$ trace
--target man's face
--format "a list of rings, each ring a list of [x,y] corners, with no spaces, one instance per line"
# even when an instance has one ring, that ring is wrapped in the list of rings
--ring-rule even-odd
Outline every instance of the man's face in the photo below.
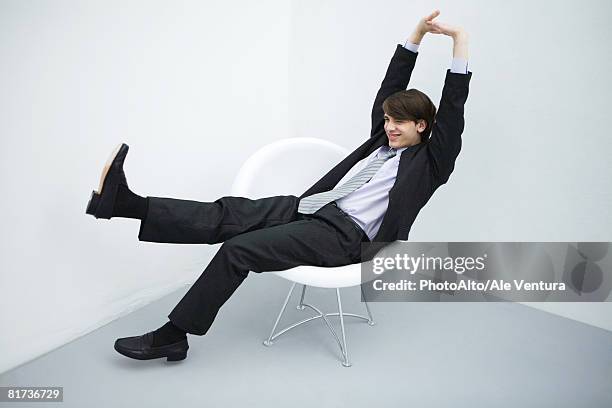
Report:
[[[384,116],[385,123],[384,126],[389,142],[389,146],[394,149],[411,146],[421,142],[420,132],[424,131],[426,127],[426,121],[420,120],[416,122],[411,120],[396,120],[392,117],[386,114]]]

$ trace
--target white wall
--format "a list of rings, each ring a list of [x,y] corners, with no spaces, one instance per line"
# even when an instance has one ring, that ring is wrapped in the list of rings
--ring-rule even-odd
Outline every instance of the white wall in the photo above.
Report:
[[[403,44],[419,18],[437,8],[442,11],[438,20],[463,25],[470,33],[469,68],[473,73],[466,109],[466,123],[463,148],[450,182],[439,190],[419,214],[409,237],[410,241],[569,241],[612,241],[612,190],[610,181],[612,141],[606,120],[611,83],[609,75],[612,65],[610,51],[612,4],[607,1],[564,1],[558,2],[506,1],[390,1],[311,1],[294,1],[292,12],[290,62],[290,101],[291,127],[298,130],[300,136],[321,137],[351,148],[358,147],[369,134],[372,102],[397,44]],[[422,43],[410,86],[426,92],[438,106],[446,70],[452,60],[452,40],[446,36],[427,35]],[[530,303],[534,307],[612,330],[612,303]]]
[[[122,219],[98,220],[84,214],[91,189],[97,189],[101,168],[112,149],[123,140],[131,146],[125,167],[129,185],[139,194],[210,200],[229,194],[231,183],[242,162],[256,149],[288,135],[288,30],[289,4],[282,0],[217,2],[117,1],[5,1],[0,2],[0,154],[3,225],[0,244],[0,350],[0,373],[94,329],[179,287],[199,275],[218,246],[180,246],[140,243],[137,239],[139,221]]]

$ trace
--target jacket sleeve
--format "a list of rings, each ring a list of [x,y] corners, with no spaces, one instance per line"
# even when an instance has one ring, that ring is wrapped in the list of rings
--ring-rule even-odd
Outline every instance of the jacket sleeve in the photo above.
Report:
[[[405,48],[401,44],[397,44],[395,52],[390,62],[380,88],[377,93],[372,110],[371,121],[372,119],[372,125],[370,137],[379,136],[381,131],[384,131],[384,112],[382,108],[382,104],[386,98],[396,92],[406,89],[413,71],[418,54]]]
[[[468,96],[469,84],[472,72],[465,74],[453,73],[448,69],[438,110],[432,128],[432,132],[427,146],[433,172],[439,183],[443,184],[447,182],[450,175],[454,169],[455,161],[459,154],[462,144],[461,135],[464,129],[464,106]]]

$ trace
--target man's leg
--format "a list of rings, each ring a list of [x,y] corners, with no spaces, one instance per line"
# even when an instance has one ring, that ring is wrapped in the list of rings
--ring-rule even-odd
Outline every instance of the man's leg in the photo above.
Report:
[[[219,309],[230,297],[247,276],[249,271],[258,272],[286,270],[299,265],[310,265],[328,267],[345,265],[358,262],[362,241],[368,239],[362,231],[358,230],[332,206],[328,204],[312,216],[300,216],[298,220],[289,223],[256,230],[238,235],[224,242],[202,274],[168,316],[172,323],[186,332],[202,336],[208,331]]]
[[[141,222],[138,238],[142,241],[165,243],[192,244],[212,244],[219,243],[243,233],[295,221],[298,215],[297,211],[299,198],[292,195],[282,195],[257,199],[229,196],[222,197],[213,202],[202,202],[170,198],[148,197],[148,207],[146,216]]]
[[[329,203],[313,215],[298,215],[296,220],[291,222],[258,229],[239,234],[225,241],[202,274],[168,316],[170,321],[160,328],[144,335],[118,339],[115,343],[115,349],[122,354],[135,359],[149,359],[166,357],[170,360],[179,360],[186,357],[188,345],[185,333],[202,335],[207,332],[221,307],[231,296],[246,277],[250,271],[258,272],[284,270],[300,265],[337,266],[360,262],[361,242],[367,240],[365,233]]]
[[[93,191],[86,208],[86,213],[98,218],[109,219],[115,217],[132,218],[141,220],[139,239],[143,241],[166,243],[201,244],[212,244],[221,242],[238,234],[266,227],[290,222],[296,219],[299,198],[291,195],[268,197],[256,200],[240,197],[223,197],[213,202],[201,202],[169,198],[150,197],[144,198],[129,189],[123,166],[129,147],[122,142],[111,154],[102,170],[99,189]]]

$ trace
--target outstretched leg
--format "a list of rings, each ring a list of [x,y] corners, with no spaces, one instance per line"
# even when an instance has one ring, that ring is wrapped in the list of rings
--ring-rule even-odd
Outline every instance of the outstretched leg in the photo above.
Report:
[[[285,195],[254,199],[250,199],[243,197],[228,196],[220,198],[213,202],[205,202],[168,198],[148,197],[148,210],[145,219],[141,221],[138,237],[140,241],[186,244],[213,244],[222,242],[239,234],[259,229],[288,223],[296,220],[298,216],[297,210],[299,198],[292,195]]]
[[[129,148],[126,144],[122,143],[113,152],[102,170],[99,189],[93,191],[85,212],[97,218],[109,219],[113,217],[135,218],[141,220],[138,237],[142,241],[165,243],[196,244],[212,244],[222,242],[239,234],[263,228],[291,222],[297,219],[298,197],[290,195],[268,197],[254,200],[242,197],[225,196],[213,202],[202,202],[171,198],[149,197],[144,198],[132,192],[129,188],[123,167]]]

